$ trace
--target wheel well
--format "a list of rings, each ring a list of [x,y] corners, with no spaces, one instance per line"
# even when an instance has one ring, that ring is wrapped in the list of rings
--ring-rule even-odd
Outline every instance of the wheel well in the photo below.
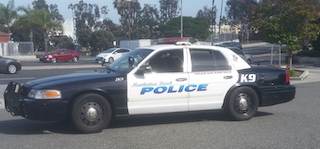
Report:
[[[235,86],[230,89],[227,93],[224,99],[224,101],[222,107],[223,109],[225,105],[225,104],[232,92],[236,89],[240,87],[247,87],[251,88],[257,93],[259,100],[259,107],[262,102],[262,96],[260,90],[259,91],[258,87],[251,85],[241,85],[239,86]]]
[[[75,99],[80,96],[85,94],[92,93],[98,94],[104,97],[109,103],[112,109],[112,114],[114,115],[116,110],[115,109],[114,102],[113,102],[111,97],[106,93],[101,91],[95,90],[88,90],[86,91],[80,92],[72,96],[71,97],[68,103],[67,108],[67,114],[69,115],[70,112],[72,108],[72,104]]]

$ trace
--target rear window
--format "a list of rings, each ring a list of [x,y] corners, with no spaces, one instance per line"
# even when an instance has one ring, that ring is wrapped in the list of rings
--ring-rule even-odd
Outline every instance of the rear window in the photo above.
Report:
[[[198,71],[205,71],[224,70],[231,70],[231,66],[229,64],[227,60],[222,54],[221,52],[213,50],[199,49],[190,49],[191,58],[192,64],[192,70],[193,72]]]

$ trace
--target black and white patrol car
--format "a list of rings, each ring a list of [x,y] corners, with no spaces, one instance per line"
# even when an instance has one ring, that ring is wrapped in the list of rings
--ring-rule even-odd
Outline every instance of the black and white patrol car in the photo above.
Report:
[[[291,101],[295,96],[295,86],[290,85],[289,74],[285,69],[272,67],[254,66],[249,65],[235,53],[222,47],[199,45],[194,45],[186,43],[179,43],[171,45],[156,45],[148,47],[140,47],[123,56],[99,72],[85,73],[77,73],[40,79],[21,84],[14,82],[9,83],[4,93],[6,110],[15,116],[19,115],[28,119],[52,121],[70,120],[78,130],[84,133],[100,132],[109,125],[110,120],[116,116],[125,115],[146,114],[223,109],[231,115],[235,120],[249,120],[256,114],[258,107],[274,105]]]

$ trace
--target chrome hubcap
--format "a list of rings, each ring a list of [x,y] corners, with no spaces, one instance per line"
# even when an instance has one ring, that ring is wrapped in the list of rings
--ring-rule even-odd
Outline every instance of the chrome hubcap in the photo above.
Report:
[[[77,62],[78,58],[77,60],[77,57],[74,57],[73,60],[75,62]]]
[[[241,95],[240,93],[235,101],[234,107],[236,111],[240,114],[245,114],[251,110],[252,102],[250,96],[244,93],[241,93]]]
[[[9,73],[15,73],[16,72],[16,68],[15,65],[9,65],[8,69],[9,71]]]
[[[248,103],[246,99],[242,98],[241,98],[239,102],[239,106],[240,110],[246,110],[248,107]]]
[[[87,113],[87,118],[90,120],[92,120],[96,118],[97,118],[97,110],[91,107],[90,107],[87,112],[86,115]]]
[[[85,104],[84,104],[81,109],[80,114],[80,118],[83,123],[88,126],[93,126],[98,124],[102,121],[103,115],[103,110],[101,106],[98,103],[94,102],[89,102]]]

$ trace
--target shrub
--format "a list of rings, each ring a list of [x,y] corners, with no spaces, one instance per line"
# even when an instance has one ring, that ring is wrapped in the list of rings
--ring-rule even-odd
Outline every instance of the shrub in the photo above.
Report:
[[[301,56],[314,57],[320,57],[320,51],[312,50],[303,50],[305,51],[301,51],[296,54],[297,56]]]

